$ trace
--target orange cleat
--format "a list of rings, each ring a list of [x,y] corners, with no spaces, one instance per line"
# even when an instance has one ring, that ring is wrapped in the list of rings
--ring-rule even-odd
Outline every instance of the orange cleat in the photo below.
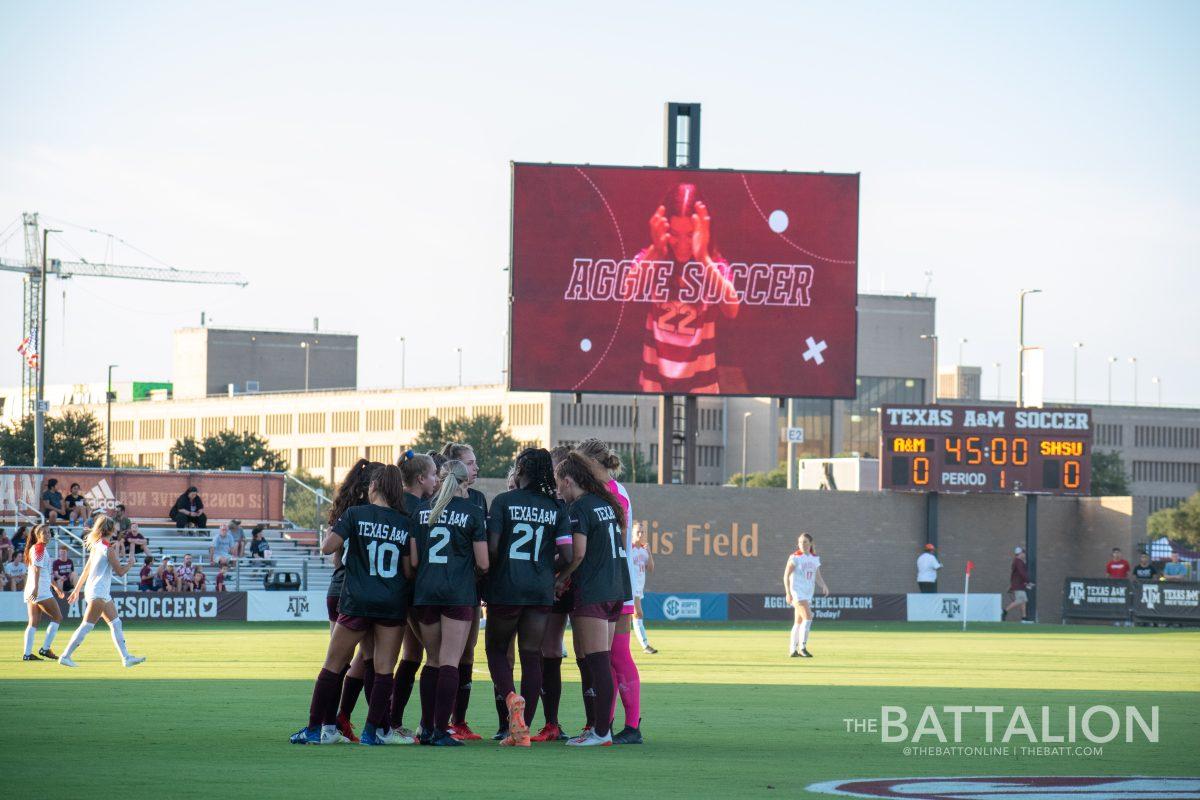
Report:
[[[345,715],[338,714],[336,721],[337,727],[340,733],[348,740],[353,743],[359,743],[359,737],[355,734],[353,724]]]
[[[506,698],[510,736],[518,746],[529,746],[530,738],[528,726],[524,720],[525,702],[524,698],[514,692],[510,692]]]
[[[461,741],[467,741],[480,740],[483,738],[472,731],[467,723],[464,721],[460,723],[454,723],[450,725],[449,732],[454,739]]]
[[[527,731],[525,736],[521,738],[515,738],[511,733],[498,743],[503,747],[531,747],[530,738]]]

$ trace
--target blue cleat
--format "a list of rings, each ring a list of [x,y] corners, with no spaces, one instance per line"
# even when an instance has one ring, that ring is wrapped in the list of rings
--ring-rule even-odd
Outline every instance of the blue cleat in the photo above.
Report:
[[[312,729],[305,727],[290,736],[289,741],[293,744],[321,744],[321,731],[318,729]]]
[[[368,723],[364,727],[363,731],[360,736],[359,744],[371,746],[380,746],[386,744],[380,737],[380,731],[373,725]]]

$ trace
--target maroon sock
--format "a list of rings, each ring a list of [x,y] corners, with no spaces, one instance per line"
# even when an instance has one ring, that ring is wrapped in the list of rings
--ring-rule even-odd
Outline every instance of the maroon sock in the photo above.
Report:
[[[334,707],[334,714],[336,718],[336,709],[339,686],[341,678],[340,674],[323,668],[317,676],[310,705],[310,713],[308,726],[311,730],[319,728],[324,724],[333,724],[327,721],[330,706]]]
[[[499,690],[494,690],[494,699],[498,721],[498,729],[506,729],[508,726],[507,697],[507,693],[502,695]]]
[[[363,692],[364,699],[369,703],[372,695],[375,676],[373,665],[373,659],[364,659]]]
[[[538,704],[543,680],[542,669],[542,660],[540,651],[535,650],[531,651],[519,650],[519,656],[522,670],[521,685],[521,695],[525,700],[524,718],[527,726],[531,726]]]
[[[592,674],[589,664],[585,658],[577,658],[576,662],[580,672],[583,703],[585,714],[585,726],[594,728],[595,722],[594,706],[595,698]]]
[[[394,682],[394,678],[390,671],[375,676],[368,708],[367,722],[376,726],[377,729],[384,730],[390,727],[390,704]]]
[[[543,700],[546,724],[559,724],[558,713],[562,690],[562,683],[561,668],[563,659],[559,657],[543,657],[542,662],[543,683],[541,696]]]
[[[351,717],[358,701],[359,696],[363,688],[363,679],[347,675],[342,682],[341,693],[340,709],[338,713],[348,719]]]
[[[467,710],[469,704],[472,686],[473,662],[461,662],[458,666],[458,680],[452,716],[455,724],[466,724]]]
[[[515,691],[512,666],[508,660],[506,647],[504,650],[488,649],[486,653],[489,670],[493,682],[495,705],[498,717],[499,729],[508,728],[508,716],[506,699],[509,693]]]
[[[615,695],[615,690],[611,668],[611,652],[605,651],[589,654],[586,658],[591,670],[594,693],[594,709],[595,717],[594,730],[597,735],[603,737],[611,731],[612,711]]]
[[[437,672],[433,723],[435,728],[440,731],[448,729],[451,715],[456,703],[456,697],[460,688],[459,677],[460,667],[451,665],[442,665]]]
[[[421,704],[421,729],[427,733],[433,730],[434,709],[435,705],[438,674],[437,668],[428,666],[421,670],[419,688]]]
[[[397,730],[403,726],[403,715],[408,701],[421,663],[417,661],[401,660],[395,674],[390,706],[390,727]]]

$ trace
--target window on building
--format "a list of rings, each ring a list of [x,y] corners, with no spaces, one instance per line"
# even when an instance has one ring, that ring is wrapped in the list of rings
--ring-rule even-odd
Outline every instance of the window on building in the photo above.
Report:
[[[267,435],[291,435],[293,427],[293,414],[267,414],[265,425]]]
[[[502,416],[502,406],[498,404],[488,404],[486,405],[478,405],[472,407],[473,416]]]
[[[360,428],[360,413],[357,411],[337,411],[332,413],[332,428],[333,432],[358,432]]]
[[[430,412],[428,408],[400,409],[400,429],[410,431],[417,430],[421,430],[430,416]]]
[[[323,412],[312,412],[299,414],[299,433],[302,434],[326,433],[326,414]]]
[[[143,453],[138,455],[138,466],[145,468],[161,469],[166,461],[165,453]]]
[[[213,417],[204,417],[201,421],[201,436],[205,437],[214,435],[228,428],[228,417],[222,416],[215,416]]]
[[[191,436],[195,436],[196,430],[196,420],[193,418],[176,418],[170,420],[170,437],[176,440]]]
[[[864,376],[856,379],[857,393],[855,399],[846,402],[843,407],[843,439],[842,450],[846,452],[857,452],[863,457],[879,457],[879,407],[885,404],[923,404],[925,393],[924,380],[914,378],[885,378]]]
[[[134,420],[121,420],[112,422],[112,441],[128,441],[134,438]]]
[[[165,420],[161,419],[153,420],[141,420],[138,424],[138,438],[141,440],[160,440],[165,438]]]
[[[465,418],[467,415],[465,406],[455,406],[453,407],[441,407],[437,408],[434,415],[442,422],[450,422]]]
[[[257,434],[260,432],[260,417],[257,415],[243,415],[233,417],[233,430],[238,433]]]
[[[298,470],[312,471],[325,468],[325,448],[317,447],[312,448],[299,448],[297,451],[296,466]]]
[[[392,409],[374,409],[366,411],[366,430],[371,432],[386,431],[390,431],[394,429],[395,425],[395,411]]]
[[[366,458],[369,460],[386,464],[394,463],[395,459],[395,445],[369,445],[366,449]]]
[[[347,468],[353,466],[360,456],[360,448],[352,446],[333,447],[333,466],[335,469],[340,468]]]

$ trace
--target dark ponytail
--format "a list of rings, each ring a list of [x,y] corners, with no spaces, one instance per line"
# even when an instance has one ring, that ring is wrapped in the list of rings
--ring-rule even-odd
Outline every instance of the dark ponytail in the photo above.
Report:
[[[573,450],[554,470],[555,477],[560,481],[564,477],[570,477],[583,491],[597,496],[612,508],[616,519],[620,521],[623,529],[625,524],[625,511],[619,500],[607,486],[607,476],[601,474],[597,462]]]
[[[556,495],[556,484],[550,452],[542,448],[526,448],[518,454],[514,464],[515,477],[518,481],[518,485],[523,482],[525,487],[541,493],[552,498]]]
[[[365,458],[360,458],[349,470],[336,492],[327,517],[327,523],[331,528],[349,508],[356,505],[361,505],[367,503],[367,493],[374,468],[383,466],[377,462],[372,462]]]
[[[401,469],[395,465],[390,464],[384,465],[380,464],[373,472],[369,485],[382,496],[388,506],[402,514],[406,513],[404,502],[404,484]]]

